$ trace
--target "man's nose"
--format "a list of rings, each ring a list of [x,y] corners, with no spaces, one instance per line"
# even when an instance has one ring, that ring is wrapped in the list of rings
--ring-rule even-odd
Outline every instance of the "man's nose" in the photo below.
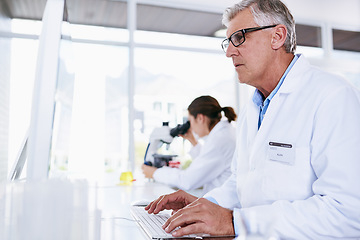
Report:
[[[230,42],[228,47],[226,51],[226,57],[230,57],[229,58],[238,53],[238,49]]]

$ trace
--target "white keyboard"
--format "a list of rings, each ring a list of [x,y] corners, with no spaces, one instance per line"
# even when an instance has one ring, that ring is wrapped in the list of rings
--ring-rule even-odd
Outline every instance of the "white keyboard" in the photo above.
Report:
[[[175,238],[170,234],[165,232],[162,228],[163,225],[170,216],[168,213],[163,213],[163,212],[156,214],[150,214],[149,215],[147,211],[145,211],[144,206],[131,206],[131,212],[134,218],[138,223],[144,230],[148,236],[152,239],[162,239]],[[205,237],[210,237],[210,235],[208,234],[192,234],[188,235],[185,235],[181,237],[177,237],[177,239],[181,238],[185,238],[202,239]]]
[[[148,214],[142,206],[131,206],[131,212],[135,220],[137,220],[139,224],[144,230],[149,237],[153,239],[166,238],[173,238],[171,234],[165,232],[162,228],[162,226],[166,221],[169,217],[169,214],[161,213],[154,215],[156,214]]]

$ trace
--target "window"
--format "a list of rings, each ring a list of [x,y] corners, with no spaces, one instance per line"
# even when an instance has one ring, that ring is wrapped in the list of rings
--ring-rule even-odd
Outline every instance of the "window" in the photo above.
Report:
[[[360,32],[358,31],[348,31],[336,29],[333,29],[333,37],[334,49],[338,50],[342,50],[360,52]]]
[[[128,105],[127,60],[128,52],[127,48],[122,47],[97,44],[79,43],[63,40],[60,51],[60,59],[53,134],[51,164],[52,174],[58,174],[63,171],[89,178],[101,175],[105,170],[110,171],[119,168],[122,162],[126,162],[128,157]]]
[[[234,74],[232,63],[220,51],[220,54],[192,52],[186,51],[158,49],[144,48],[136,48],[135,55],[136,74],[135,87],[135,106],[136,112],[140,112],[142,117],[141,121],[144,125],[142,131],[138,131],[135,136],[136,164],[138,166],[143,163],[143,159],[150,135],[153,129],[162,126],[162,122],[169,122],[169,127],[174,127],[178,124],[184,122],[188,115],[187,110],[188,105],[197,97],[203,95],[210,95],[216,98],[222,106],[231,106],[236,110],[236,98]],[[176,154],[184,151],[181,139],[175,139],[171,146]]]
[[[297,45],[312,47],[322,47],[321,36],[321,27],[317,26],[313,26],[300,24],[296,24],[296,37]]]
[[[8,143],[8,164],[7,173],[13,166],[14,162],[18,156],[21,145],[28,132],[31,117],[32,99],[38,48],[38,40],[34,39],[40,31],[41,27],[41,23],[37,21],[21,20],[15,19],[11,21],[11,32],[23,34],[29,34],[32,38],[15,38],[13,37],[3,40],[8,42],[0,45],[4,48],[3,54],[7,52],[10,55],[2,54],[2,57],[9,56],[9,60],[2,65],[8,67],[10,80],[9,89],[9,110]],[[22,171],[25,173],[26,169]]]

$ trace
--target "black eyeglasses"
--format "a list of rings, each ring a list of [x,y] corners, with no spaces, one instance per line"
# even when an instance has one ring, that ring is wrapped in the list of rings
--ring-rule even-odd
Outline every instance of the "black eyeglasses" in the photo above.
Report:
[[[231,42],[236,48],[245,42],[245,33],[252,32],[268,28],[271,28],[276,26],[278,25],[270,25],[268,26],[256,27],[252,28],[248,28],[239,30],[231,34],[232,35],[228,38],[223,40],[222,45],[221,43],[222,48],[226,54],[226,52],[230,43]]]

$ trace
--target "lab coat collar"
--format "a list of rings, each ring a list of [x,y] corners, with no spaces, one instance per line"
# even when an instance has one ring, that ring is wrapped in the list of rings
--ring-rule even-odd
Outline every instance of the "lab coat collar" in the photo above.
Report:
[[[222,120],[216,124],[212,129],[209,134],[204,136],[199,139],[202,139],[204,141],[210,138],[211,138],[211,136],[215,134],[215,132],[219,131],[224,128],[231,123],[227,122],[229,121]]]
[[[208,136],[212,135],[216,132],[223,128],[224,128],[229,124],[231,124],[226,120],[222,120],[216,124],[212,129],[208,135]]]
[[[301,77],[305,74],[304,69],[307,69],[310,65],[306,58],[301,54],[298,55],[300,55],[298,59],[287,75],[282,85],[278,91],[279,94],[287,94],[292,92],[296,89],[298,89],[303,83],[304,85],[303,77]]]

